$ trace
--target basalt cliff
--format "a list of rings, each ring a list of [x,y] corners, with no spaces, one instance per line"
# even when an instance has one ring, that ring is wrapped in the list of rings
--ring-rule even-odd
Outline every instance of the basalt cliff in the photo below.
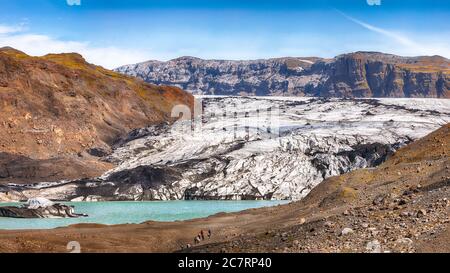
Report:
[[[207,60],[191,57],[183,57],[166,62],[152,61],[118,67],[116,71],[140,78],[150,83],[174,85],[196,94],[217,95],[255,95],[270,96],[274,95],[293,96],[352,97],[443,98],[450,98],[450,60],[439,56],[405,57],[375,52],[358,52],[341,55],[331,59],[313,58],[284,58],[244,61],[216,60]]]

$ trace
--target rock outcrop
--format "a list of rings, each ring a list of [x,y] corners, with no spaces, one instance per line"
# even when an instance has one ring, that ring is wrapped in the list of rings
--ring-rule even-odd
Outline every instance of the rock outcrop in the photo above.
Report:
[[[183,57],[166,62],[152,61],[117,68],[116,71],[140,78],[150,83],[175,85],[196,94],[235,95],[284,95],[338,97],[385,97],[450,98],[450,60],[439,56],[425,57],[404,57],[374,52],[358,52],[338,56],[332,59],[310,58],[286,58],[246,61],[204,60],[191,57]]]

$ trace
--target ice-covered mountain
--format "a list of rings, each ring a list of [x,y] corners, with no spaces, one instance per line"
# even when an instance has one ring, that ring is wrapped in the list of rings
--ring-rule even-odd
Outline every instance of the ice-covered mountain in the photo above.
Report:
[[[196,94],[219,95],[284,95],[338,97],[383,97],[450,98],[450,60],[439,56],[423,57],[404,57],[374,52],[359,52],[337,56],[331,59],[311,58],[283,58],[247,61],[207,60],[190,57],[183,57],[166,62],[152,61],[119,67],[116,71],[140,78],[150,83],[174,85]]]
[[[431,132],[450,122],[450,99],[364,99],[253,97],[208,97],[200,97],[203,108],[193,120],[181,120],[172,125],[164,124],[136,130],[116,143],[113,153],[104,159],[116,164],[116,168],[95,179],[28,185],[8,185],[9,196],[43,197],[61,200],[166,200],[189,199],[301,199],[314,187],[326,178],[361,168],[369,168],[379,165],[398,148]]]

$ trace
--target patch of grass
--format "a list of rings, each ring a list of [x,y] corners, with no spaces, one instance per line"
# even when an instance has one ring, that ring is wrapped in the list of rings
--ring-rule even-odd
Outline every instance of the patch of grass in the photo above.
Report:
[[[51,61],[67,67],[72,69],[85,70],[89,69],[90,68],[88,64],[81,55],[74,53],[69,53],[67,54],[49,54],[42,57],[43,59]]]
[[[358,194],[356,190],[352,188],[348,187],[343,187],[341,192],[340,194],[342,198],[347,199],[354,199],[356,198]]]
[[[431,65],[433,64],[428,65],[418,64],[400,64],[399,67],[414,73],[437,73],[450,74],[450,67],[445,67],[437,65]]]

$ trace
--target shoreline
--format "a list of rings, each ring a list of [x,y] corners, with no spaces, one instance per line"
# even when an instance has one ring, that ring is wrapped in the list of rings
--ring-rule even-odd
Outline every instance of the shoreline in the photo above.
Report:
[[[66,252],[67,242],[79,240],[82,248],[89,252],[102,252],[106,250],[110,252],[173,252],[181,250],[181,246],[189,244],[193,245],[193,240],[200,230],[212,229],[213,233],[212,239],[207,243],[219,242],[236,234],[241,229],[236,226],[245,222],[254,228],[250,230],[259,230],[264,228],[264,222],[268,225],[267,220],[260,216],[272,212],[280,206],[275,207],[254,209],[231,213],[219,213],[207,217],[183,221],[165,222],[149,221],[139,224],[104,225],[100,224],[77,224],[66,227],[44,230],[0,230],[0,252],[7,252],[8,244],[5,240],[21,241],[28,242],[28,244],[45,246],[43,252]],[[114,245],[114,241],[120,241],[125,239],[129,240],[125,246]],[[35,252],[34,248],[28,248],[23,252]],[[141,242],[133,247],[133,242]],[[281,206],[288,208],[290,204]]]

